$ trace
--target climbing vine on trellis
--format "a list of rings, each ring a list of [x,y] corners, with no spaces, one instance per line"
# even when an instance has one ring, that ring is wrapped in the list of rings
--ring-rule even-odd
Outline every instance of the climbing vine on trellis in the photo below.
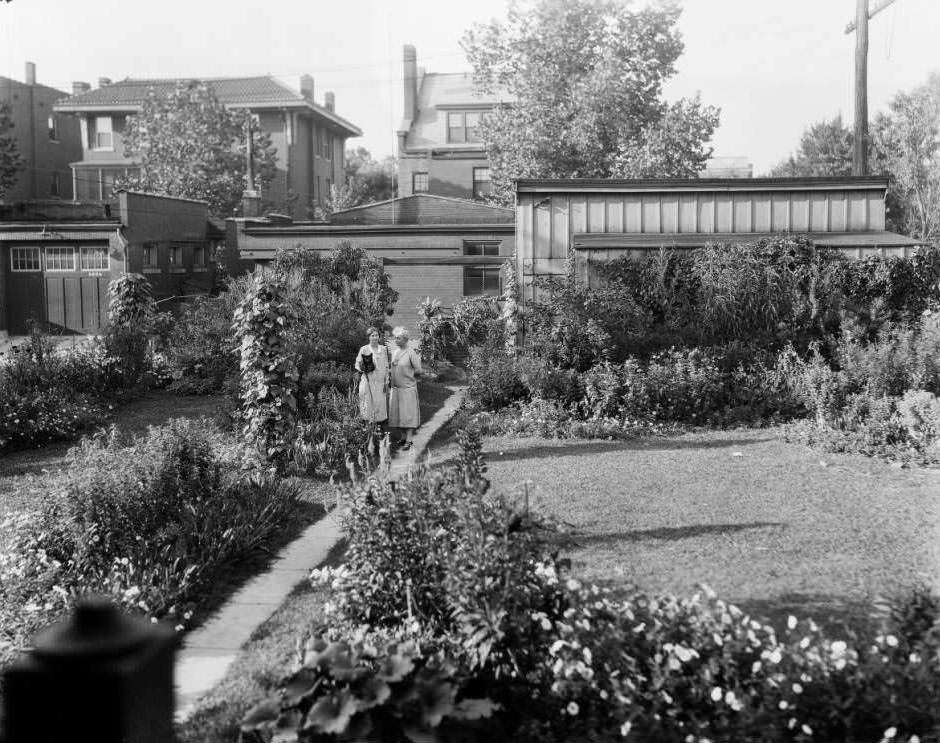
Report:
[[[258,274],[255,279],[251,290],[235,311],[233,327],[240,351],[240,379],[243,421],[243,435],[247,444],[254,447],[267,460],[282,468],[290,456],[290,445],[296,424],[297,405],[296,394],[299,375],[294,360],[286,348],[287,335],[295,318],[292,310],[283,295],[283,288],[276,282]]]

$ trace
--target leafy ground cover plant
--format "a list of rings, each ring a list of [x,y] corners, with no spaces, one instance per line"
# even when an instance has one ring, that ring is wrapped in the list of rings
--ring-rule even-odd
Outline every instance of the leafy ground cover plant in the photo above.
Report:
[[[69,466],[59,474],[47,476],[34,485],[46,492],[41,508],[9,518],[0,528],[0,643],[5,660],[26,643],[36,630],[63,615],[83,592],[109,594],[126,609],[185,625],[213,584],[238,561],[271,543],[298,513],[297,489],[265,471],[242,472],[237,447],[207,421],[175,420],[129,441],[122,441],[116,431],[86,439],[70,453]]]

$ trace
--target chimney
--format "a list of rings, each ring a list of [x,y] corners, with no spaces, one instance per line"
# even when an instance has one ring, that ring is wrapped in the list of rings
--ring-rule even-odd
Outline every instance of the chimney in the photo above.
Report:
[[[112,80],[106,77],[98,77],[98,87],[101,88],[105,87],[111,84]]]
[[[300,77],[300,91],[304,99],[312,103],[314,99],[314,78],[308,74],[302,74]]]
[[[407,44],[403,48],[403,64],[404,104],[403,115],[405,119],[413,121],[416,117],[417,113],[417,77],[416,50],[413,45]]]
[[[80,81],[73,81],[72,86],[72,95],[75,96],[88,92],[91,88],[90,84],[86,82]]]
[[[327,91],[324,95],[324,105],[326,109],[332,112],[335,111],[335,94],[331,91]]]
[[[35,63],[27,61],[25,65],[25,84],[32,86],[36,84],[36,67]]]
[[[246,219],[258,219],[261,215],[261,199],[258,191],[250,190],[244,190],[241,202],[242,212],[241,216]]]

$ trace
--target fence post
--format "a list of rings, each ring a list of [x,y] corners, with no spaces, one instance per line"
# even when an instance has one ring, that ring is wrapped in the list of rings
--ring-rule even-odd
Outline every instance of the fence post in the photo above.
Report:
[[[94,741],[98,743],[171,743],[173,732],[172,727],[174,704],[173,667],[177,638],[173,628],[122,614],[108,599],[96,598],[79,601],[71,617],[44,630],[35,637],[33,649],[4,673],[4,718],[3,743],[56,743],[69,740]]]

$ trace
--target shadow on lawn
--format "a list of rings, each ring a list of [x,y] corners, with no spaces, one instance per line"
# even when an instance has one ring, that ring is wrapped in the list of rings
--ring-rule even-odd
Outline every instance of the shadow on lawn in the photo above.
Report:
[[[494,462],[546,457],[580,456],[586,454],[638,451],[660,451],[691,449],[709,449],[741,447],[775,440],[772,436],[765,438],[730,438],[703,440],[661,439],[649,438],[621,441],[596,441],[574,440],[559,446],[535,446],[497,453],[491,451],[486,453],[486,460]]]
[[[615,542],[635,542],[653,540],[678,540],[707,535],[715,535],[733,533],[745,530],[773,527],[785,527],[786,524],[779,522],[752,522],[750,523],[716,524],[701,524],[678,527],[667,527],[619,532],[599,533],[575,533],[571,535],[572,540],[583,547],[592,544],[603,544]]]

